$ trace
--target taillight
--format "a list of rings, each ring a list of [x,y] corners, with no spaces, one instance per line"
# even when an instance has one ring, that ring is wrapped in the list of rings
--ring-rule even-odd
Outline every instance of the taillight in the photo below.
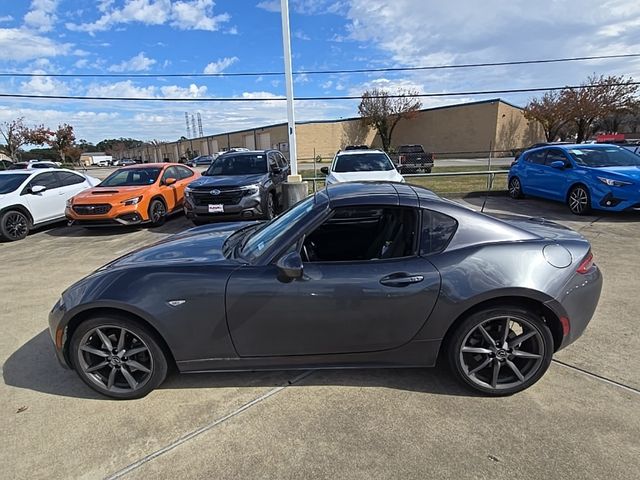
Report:
[[[593,254],[590,250],[587,255],[580,264],[577,270],[576,269],[577,273],[582,274],[586,274],[590,271],[594,264],[593,258]]]

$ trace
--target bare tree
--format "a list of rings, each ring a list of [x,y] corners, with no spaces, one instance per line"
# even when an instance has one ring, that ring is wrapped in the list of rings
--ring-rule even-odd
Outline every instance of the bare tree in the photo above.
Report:
[[[636,100],[635,95],[639,87],[633,84],[633,79],[620,76],[597,77],[593,74],[580,87],[563,89],[561,95],[567,117],[572,122],[576,132],[576,142],[580,143],[588,138],[592,134],[596,121],[614,115],[619,115],[623,112],[630,110]]]
[[[375,128],[381,139],[384,152],[389,152],[391,146],[392,136],[395,129],[400,120],[404,118],[409,119],[415,117],[422,104],[415,96],[418,92],[411,90],[406,90],[402,89],[398,91],[397,96],[392,96],[388,91],[377,89],[364,92],[358,110],[365,123]]]
[[[0,127],[0,133],[4,139],[5,145],[0,146],[0,150],[14,160],[18,160],[18,153],[23,146],[28,144],[37,145],[45,145],[51,132],[42,125],[35,127],[31,129],[25,126],[23,122],[23,118],[19,118],[10,122],[4,122]]]
[[[563,99],[562,95],[556,91],[547,92],[539,99],[533,98],[525,108],[524,113],[526,119],[538,121],[544,130],[547,141],[551,142],[562,136],[566,133],[566,127],[569,121]]]
[[[58,129],[54,132],[48,142],[51,148],[58,153],[63,163],[65,162],[66,157],[74,146],[75,136],[72,125],[64,124],[58,126]]]

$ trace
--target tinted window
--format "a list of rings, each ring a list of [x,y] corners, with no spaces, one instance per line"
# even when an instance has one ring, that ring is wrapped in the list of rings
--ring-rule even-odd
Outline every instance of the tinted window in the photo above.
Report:
[[[29,174],[12,174],[8,175],[0,175],[0,194],[4,194],[12,192],[16,190],[29,176]]]
[[[119,169],[110,175],[97,186],[100,187],[138,186],[150,185],[154,183],[158,178],[162,169],[160,168],[126,168],[124,169]]]
[[[531,152],[526,155],[526,161],[531,163],[538,164],[544,164],[545,160],[546,150],[536,150],[538,151]]]
[[[179,166],[174,168],[178,171],[179,179],[183,179],[188,178],[193,176],[194,174],[191,170],[185,167]]]
[[[422,255],[428,255],[438,253],[444,250],[453,236],[457,228],[457,221],[453,218],[439,212],[428,210],[423,210],[422,221],[422,231],[420,251]]]
[[[261,154],[226,154],[217,158],[211,165],[204,174],[205,176],[228,175],[239,175],[260,174],[267,173],[267,159],[265,155]]]
[[[29,184],[29,186],[32,187],[36,185],[40,185],[44,186],[49,190],[61,187],[62,186],[56,174],[52,172],[48,172],[37,175]]]
[[[550,165],[552,163],[556,161],[561,161],[566,164],[570,164],[567,158],[564,154],[564,153],[559,150],[549,150],[546,156],[546,162],[545,160],[546,165]]]
[[[288,166],[287,161],[284,156],[280,153],[276,153],[276,159],[280,168],[284,169]]]
[[[58,172],[58,176],[63,186],[68,186],[73,185],[80,184],[85,182],[85,178],[79,175],[73,173],[67,172]]]
[[[269,153],[268,156],[269,164],[269,168],[271,169],[278,168],[279,166],[277,162],[275,153]]]
[[[637,155],[623,148],[612,146],[611,147],[591,148],[587,147],[575,148],[570,149],[569,152],[573,159],[580,165],[592,167],[627,166],[640,166],[640,157]]]
[[[383,153],[365,153],[361,154],[357,154],[339,155],[337,156],[333,170],[338,173],[364,171],[386,171],[393,170],[394,167],[388,157]]]
[[[403,146],[399,147],[398,152],[399,153],[424,153],[423,147],[420,145],[411,145],[407,146]]]
[[[178,172],[174,169],[176,168],[172,166],[167,168],[162,176],[162,181],[164,181],[169,178],[173,178],[177,180],[179,179],[178,174]]]

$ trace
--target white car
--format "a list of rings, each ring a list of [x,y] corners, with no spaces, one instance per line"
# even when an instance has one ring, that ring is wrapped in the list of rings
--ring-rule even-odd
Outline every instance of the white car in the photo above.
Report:
[[[326,180],[327,185],[343,182],[358,181],[383,181],[404,182],[404,178],[396,169],[393,163],[386,153],[378,150],[366,150],[347,150],[338,152],[334,158],[331,166],[321,168],[321,171],[327,175]]]
[[[65,219],[65,209],[67,201],[81,191],[94,186],[101,182],[97,179],[71,170],[57,169],[36,169],[0,171],[0,238],[10,241],[24,239],[32,228]]]

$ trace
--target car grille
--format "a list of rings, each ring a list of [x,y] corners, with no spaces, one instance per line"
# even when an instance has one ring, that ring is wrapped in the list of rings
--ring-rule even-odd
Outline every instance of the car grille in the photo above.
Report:
[[[107,204],[94,204],[90,205],[74,205],[73,208],[74,212],[80,215],[102,215],[107,213],[111,210],[111,205]]]
[[[201,206],[211,204],[234,205],[240,203],[243,196],[247,193],[245,190],[241,190],[235,187],[231,188],[220,187],[218,188],[212,187],[205,190],[194,190],[192,194],[195,204]],[[221,192],[214,195],[211,192],[213,191]]]

